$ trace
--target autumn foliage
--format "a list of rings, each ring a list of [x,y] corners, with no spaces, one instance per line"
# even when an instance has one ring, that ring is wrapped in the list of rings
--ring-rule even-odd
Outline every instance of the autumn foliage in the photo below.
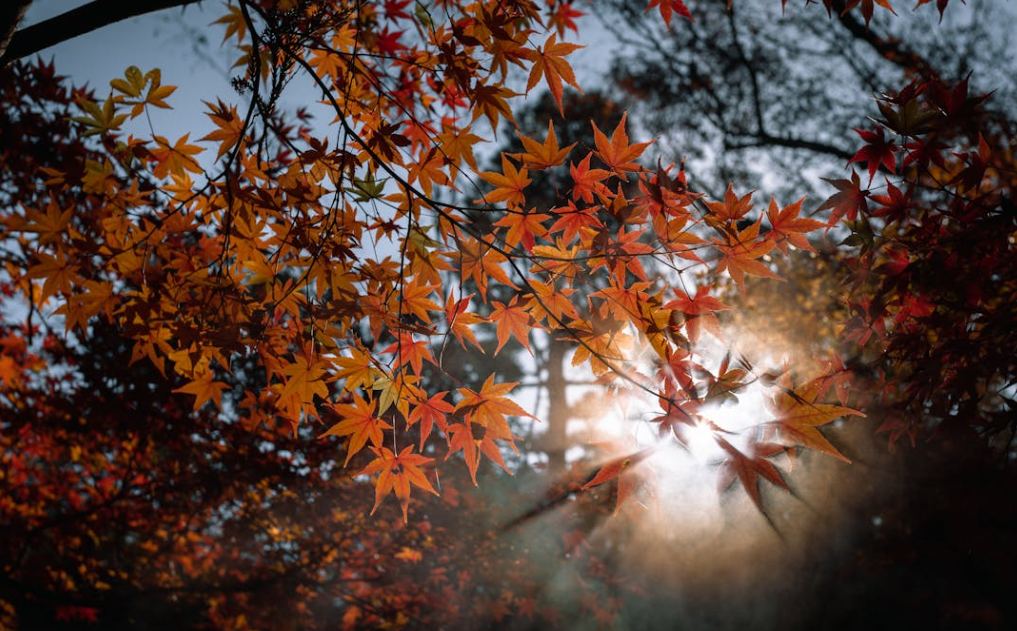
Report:
[[[1005,422],[982,398],[998,384],[1012,340],[1013,246],[1013,158],[1003,132],[977,117],[984,100],[957,86],[918,82],[880,99],[878,126],[858,129],[862,145],[852,160],[866,170],[832,182],[837,191],[826,203],[756,198],[736,182],[717,200],[698,192],[684,165],[659,159],[624,116],[613,129],[592,128],[593,146],[561,145],[553,121],[535,138],[512,128],[521,93],[546,89],[566,117],[563,93],[580,87],[571,64],[577,7],[557,0],[326,2],[243,0],[226,4],[217,25],[236,57],[236,94],[208,95],[205,119],[181,137],[167,137],[145,124],[147,112],[174,106],[173,77],[129,64],[101,91],[71,88],[52,64],[17,60],[3,71],[1,286],[7,310],[0,325],[1,511],[16,537],[5,537],[4,572],[41,602],[58,596],[68,621],[97,620],[118,607],[104,593],[206,590],[217,595],[193,606],[214,626],[242,628],[256,611],[282,624],[311,624],[338,599],[345,627],[421,623],[434,602],[450,599],[455,581],[441,566],[477,557],[490,573],[505,552],[497,542],[428,516],[429,507],[460,504],[488,462],[510,473],[522,462],[515,421],[532,415],[514,397],[518,384],[491,374],[447,387],[449,347],[476,353],[530,351],[535,340],[565,340],[573,350],[571,362],[614,396],[648,401],[658,437],[652,445],[632,442],[564,490],[573,497],[613,483],[612,512],[633,496],[649,507],[657,498],[650,456],[664,445],[685,445],[691,432],[705,431],[723,455],[716,462],[721,488],[735,481],[763,512],[762,487],[790,488],[778,465],[805,449],[851,461],[819,428],[864,414],[848,368],[836,354],[796,367],[740,352],[721,325],[726,278],[744,295],[748,276],[780,282],[773,260],[815,250],[808,240],[827,232],[849,240],[846,339],[856,342],[864,379],[885,389],[879,404],[896,411],[882,426],[894,438],[910,434],[929,410],[971,410],[986,427]],[[525,596],[526,565],[497,578],[508,592],[479,602],[506,615],[555,621]],[[723,427],[709,414],[750,388],[762,388],[769,413],[748,428]],[[481,146],[508,128],[524,151],[502,153],[490,171],[480,167]],[[254,584],[289,592],[292,609],[267,613],[246,591]],[[646,6],[675,30],[693,16],[681,1],[655,0]],[[320,102],[288,112],[278,97],[299,77]],[[417,564],[434,554],[407,583],[388,583],[378,563]],[[554,204],[534,205],[532,184],[538,172],[554,181]],[[263,558],[244,558],[224,540],[256,541]],[[936,286],[943,273],[968,279],[949,293]],[[287,522],[299,505],[311,504],[311,523]],[[842,6],[870,18],[880,0]],[[122,529],[113,547],[102,525]],[[920,348],[926,354],[920,363],[900,361]],[[972,343],[985,351],[974,357],[959,351]],[[466,610],[451,625],[472,624]],[[599,604],[586,612],[612,619]],[[494,511],[509,520],[511,504]]]

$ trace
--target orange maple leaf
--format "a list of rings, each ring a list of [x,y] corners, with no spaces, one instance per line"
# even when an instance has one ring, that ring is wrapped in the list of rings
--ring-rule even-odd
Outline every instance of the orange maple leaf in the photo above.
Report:
[[[740,231],[734,232],[725,232],[725,241],[714,240],[721,255],[717,268],[718,273],[726,269],[744,295],[744,278],[745,274],[781,280],[779,276],[773,272],[763,263],[757,260],[768,253],[775,245],[773,241],[767,240],[758,240],[762,216],[760,220]]]
[[[467,419],[466,423],[456,423],[448,426],[450,450],[446,456],[446,460],[455,453],[462,451],[474,485],[477,486],[476,473],[479,466],[481,454],[485,455],[511,475],[512,473],[505,463],[495,439],[505,439],[517,453],[511,432],[485,426]]]
[[[492,172],[481,172],[478,176],[496,187],[494,191],[487,194],[482,198],[474,201],[489,203],[505,202],[507,206],[512,207],[520,205],[526,200],[522,190],[533,181],[527,177],[529,171],[524,167],[517,169],[505,155],[502,155],[502,173]]]
[[[419,283],[416,278],[404,284],[401,298],[400,307],[404,314],[411,314],[419,318],[429,326],[432,322],[428,311],[441,311],[441,307],[428,297],[436,291],[436,287]]]
[[[447,390],[434,394],[429,398],[423,393],[416,399],[407,418],[407,425],[411,426],[420,421],[420,448],[422,451],[435,423],[443,431],[447,432],[446,415],[453,412],[453,406],[444,400]]]
[[[426,361],[437,366],[428,341],[415,339],[411,332],[403,331],[395,331],[396,341],[380,351],[384,353],[396,353],[395,366],[402,366],[409,363],[415,375],[420,375],[422,370],[423,362]]]
[[[358,348],[350,348],[351,358],[340,356],[333,359],[334,363],[341,367],[335,374],[337,379],[344,379],[344,389],[351,393],[359,387],[368,388],[372,386],[376,377],[381,374],[380,370],[376,367],[370,354]]]
[[[489,279],[493,279],[509,287],[519,289],[510,279],[500,264],[506,261],[506,257],[489,245],[478,240],[470,239],[464,239],[459,242],[459,250],[445,255],[450,258],[459,262],[461,275],[465,278],[471,276],[478,286],[482,298],[486,302],[487,287]]]
[[[322,361],[314,361],[309,349],[305,349],[306,354],[299,355],[294,362],[283,368],[281,372],[288,377],[280,393],[280,399],[284,399],[289,396],[295,396],[303,403],[311,403],[316,394],[323,399],[328,398],[328,389],[323,380],[328,368],[328,364]]]
[[[590,169],[590,162],[593,153],[589,153],[577,164],[570,164],[570,173],[574,182],[572,193],[573,198],[592,204],[594,200],[594,193],[603,193],[607,188],[599,183],[610,176],[609,172],[602,169]]]
[[[193,409],[197,411],[207,402],[211,400],[221,411],[222,405],[222,391],[228,387],[225,383],[214,381],[212,371],[206,370],[203,374],[181,387],[172,391],[175,392],[191,394],[196,396]]]
[[[777,469],[767,458],[783,451],[783,446],[767,443],[755,443],[751,445],[751,451],[749,455],[743,453],[734,447],[726,440],[715,432],[713,436],[718,445],[730,456],[722,465],[719,487],[722,490],[730,486],[736,476],[760,512],[766,515],[759,493],[758,482],[759,476],[780,487],[790,492],[789,488]]]
[[[384,447],[370,447],[376,455],[376,459],[363,468],[357,475],[379,474],[376,484],[376,498],[371,512],[372,516],[387,495],[394,491],[402,509],[404,523],[408,522],[408,507],[411,490],[411,486],[415,486],[433,494],[438,495],[420,467],[433,461],[433,459],[411,452],[416,448],[412,445],[400,451],[398,455]]]
[[[545,283],[531,278],[528,283],[533,292],[527,306],[533,319],[538,323],[544,321],[550,313],[553,320],[547,324],[555,327],[567,317],[573,320],[579,319],[578,312],[569,297],[575,291],[567,288],[557,288],[551,283]]]
[[[563,57],[584,46],[563,42],[557,43],[557,33],[552,33],[546,41],[543,47],[536,50],[525,50],[526,59],[533,61],[526,88],[527,94],[538,82],[543,74],[549,89],[559,108],[560,112],[564,115],[562,101],[563,81],[583,93],[576,81],[573,70]]]
[[[723,202],[718,202],[706,201],[705,203],[713,215],[708,218],[724,222],[732,222],[737,221],[744,217],[753,206],[751,200],[754,190],[739,198],[733,191],[733,184],[729,182]]]
[[[461,388],[457,391],[463,397],[455,407],[454,413],[464,413],[474,422],[496,431],[496,435],[500,437],[511,434],[505,415],[534,417],[506,396],[519,382],[494,383],[495,375],[491,374],[485,381],[478,393],[469,388]]]
[[[781,378],[780,389],[767,404],[776,419],[769,424],[774,425],[782,436],[793,443],[833,456],[845,462],[850,463],[849,459],[839,452],[816,428],[845,416],[866,416],[857,410],[837,405],[817,403],[817,398],[825,389],[824,379],[815,379],[796,389],[792,388],[790,377],[785,373]]]
[[[704,328],[718,338],[722,337],[719,323],[713,312],[732,309],[727,305],[709,295],[712,285],[703,285],[698,288],[694,297],[690,297],[683,291],[675,291],[676,299],[666,304],[665,308],[681,311],[685,316],[685,324],[689,340],[694,343],[699,339],[701,329]]]
[[[509,154],[514,158],[522,161],[525,166],[537,170],[543,170],[560,165],[576,143],[572,144],[560,150],[553,126],[553,121],[548,121],[548,133],[543,143],[539,143],[534,139],[527,137],[517,130],[518,135],[527,153]]]
[[[533,209],[529,211],[508,213],[501,219],[492,225],[508,228],[504,237],[506,245],[513,247],[522,243],[527,252],[532,252],[536,242],[536,238],[542,237],[547,234],[548,230],[542,223],[551,217],[545,214],[538,214]]]
[[[615,129],[610,140],[599,129],[596,124],[591,121],[594,130],[595,142],[597,149],[597,155],[604,163],[625,179],[625,171],[635,172],[640,171],[642,167],[632,161],[639,157],[653,141],[633,144],[629,144],[629,138],[625,130],[627,112],[625,112]]]
[[[470,327],[474,324],[485,320],[472,311],[466,311],[474,294],[469,295],[455,302],[450,292],[445,305],[445,314],[449,330],[457,339],[465,350],[467,340],[483,353],[483,349]]]
[[[492,301],[492,312],[489,320],[497,323],[497,333],[498,345],[494,354],[496,355],[513,334],[532,355],[532,350],[529,346],[528,337],[529,332],[533,329],[534,323],[533,319],[523,304],[519,304],[519,296],[515,295],[508,305],[497,301]]]
[[[335,424],[318,437],[323,438],[329,436],[350,436],[350,440],[347,450],[347,456],[343,466],[347,465],[353,456],[361,450],[369,440],[376,448],[382,444],[384,430],[393,428],[390,424],[374,415],[377,404],[376,400],[367,401],[358,395],[354,395],[354,405],[342,404],[332,404],[331,407],[343,420]]]
[[[551,234],[563,232],[564,242],[569,243],[586,230],[594,230],[605,227],[597,216],[597,208],[578,208],[570,201],[567,206],[551,210],[558,218],[548,231]],[[589,155],[585,161],[589,161]],[[606,175],[607,171],[601,171]]]
[[[788,253],[788,243],[798,248],[812,252],[816,251],[809,243],[804,234],[824,227],[824,223],[811,219],[798,217],[805,197],[792,204],[780,209],[772,195],[767,212],[767,217],[771,225],[771,230],[767,234],[767,238],[775,241],[777,246],[784,254]]]

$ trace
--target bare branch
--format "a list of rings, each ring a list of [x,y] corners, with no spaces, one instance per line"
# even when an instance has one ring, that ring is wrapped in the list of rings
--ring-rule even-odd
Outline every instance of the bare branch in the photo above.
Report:
[[[26,57],[63,42],[129,18],[169,8],[180,7],[199,2],[201,0],[151,0],[147,2],[139,2],[135,0],[95,0],[90,3],[26,28],[17,31],[6,48],[0,47],[0,67],[5,67],[13,60]],[[23,11],[31,0],[19,0],[25,5]],[[19,3],[14,4],[15,11]]]

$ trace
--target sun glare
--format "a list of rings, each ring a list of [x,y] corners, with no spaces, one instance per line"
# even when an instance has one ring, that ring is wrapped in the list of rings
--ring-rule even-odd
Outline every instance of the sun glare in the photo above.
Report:
[[[610,397],[592,391],[587,394],[585,419],[571,426],[572,435],[582,443],[611,447],[604,457],[608,459],[650,447],[655,449],[653,455],[639,464],[654,483],[632,498],[660,516],[664,523],[686,529],[715,527],[723,518],[720,493],[721,466],[729,457],[719,442],[718,437],[736,450],[747,452],[764,423],[774,419],[766,404],[767,390],[760,380],[751,380],[747,385],[732,392],[725,402],[706,405],[698,411],[694,424],[676,424],[671,431],[660,432],[660,424],[653,421],[662,414],[656,397],[633,394],[613,404]],[[718,372],[731,347],[730,340],[744,338],[725,331],[726,342],[704,334],[696,350],[699,362],[714,373]],[[780,364],[767,357],[757,365],[756,371],[771,371]],[[568,454],[578,457],[585,451],[578,443]],[[649,362],[642,369],[645,374],[652,374],[654,369]],[[653,357],[653,351],[647,348],[644,356]],[[752,338],[744,340],[752,345]]]

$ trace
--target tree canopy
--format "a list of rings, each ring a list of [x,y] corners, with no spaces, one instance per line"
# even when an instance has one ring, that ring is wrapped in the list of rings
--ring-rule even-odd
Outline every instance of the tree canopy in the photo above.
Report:
[[[706,195],[681,155],[667,155],[607,97],[583,97],[573,65],[579,7],[556,0],[331,1],[239,0],[225,3],[214,25],[234,60],[233,93],[207,95],[204,118],[179,137],[163,136],[149,114],[174,107],[171,73],[125,63],[101,89],[81,89],[59,74],[59,63],[28,58],[46,46],[142,13],[190,4],[176,0],[148,5],[100,0],[19,31],[23,2],[1,15],[0,279],[5,314],[0,322],[1,490],[5,533],[0,625],[138,625],[144,603],[180,610],[190,625],[314,627],[339,617],[345,627],[446,625],[467,628],[483,619],[551,622],[568,613],[533,598],[541,548],[515,553],[491,529],[515,527],[565,503],[577,505],[576,533],[608,515],[658,510],[669,449],[705,453],[720,489],[736,484],[772,526],[766,500],[772,490],[794,493],[786,472],[807,450],[850,464],[853,455],[826,428],[874,414],[891,441],[953,426],[984,434],[1009,457],[1013,435],[1015,242],[1013,122],[964,76],[944,72],[906,45],[869,30],[894,11],[886,0],[824,1],[825,13],[790,5],[818,43],[843,30],[901,68],[871,103],[871,120],[830,117],[796,130],[800,109],[763,106],[774,94],[763,79],[795,68],[775,54],[748,55],[733,17],[743,8],[654,0],[638,8],[679,41],[686,66],[664,73],[668,50],[620,82],[631,91],[684,90],[728,150],[764,145],[829,155],[849,165],[820,199],[763,197],[738,180]],[[517,394],[535,349],[548,354],[549,397],[564,405],[562,359],[619,408],[627,433],[593,438],[541,501],[521,500],[513,489],[483,507],[468,494],[473,486],[513,487],[491,470],[537,472],[521,422],[538,418]],[[839,288],[829,339],[790,359],[779,346],[747,348],[726,324],[753,318],[750,297],[819,264]],[[569,533],[562,536],[591,579],[573,607],[609,626],[619,605],[608,597],[622,583]],[[524,110],[536,125],[521,125],[525,95],[544,91],[548,107]],[[706,42],[721,31],[731,42],[701,55],[683,37]],[[758,398],[760,410],[735,422],[720,412]],[[810,78],[807,103],[822,102],[830,86]],[[886,78],[845,62],[872,87]],[[436,606],[457,594],[463,604],[454,615]],[[551,469],[562,474],[566,449],[556,445]],[[456,580],[481,586],[473,596],[455,590]],[[636,24],[631,5],[614,3],[617,12]],[[724,94],[717,81],[734,76],[739,86]],[[386,565],[413,567],[398,579]],[[50,620],[38,604],[57,604]],[[287,607],[268,608],[268,593]]]

